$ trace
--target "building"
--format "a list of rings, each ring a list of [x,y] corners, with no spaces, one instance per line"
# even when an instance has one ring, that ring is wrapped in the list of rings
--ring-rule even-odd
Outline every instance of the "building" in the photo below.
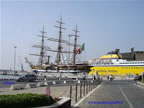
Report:
[[[139,61],[144,61],[144,51],[134,51],[134,48],[131,48],[131,52],[128,52],[120,53],[120,50],[118,49],[115,50],[116,53],[120,55],[122,59],[125,59],[129,61],[134,61],[132,60]]]

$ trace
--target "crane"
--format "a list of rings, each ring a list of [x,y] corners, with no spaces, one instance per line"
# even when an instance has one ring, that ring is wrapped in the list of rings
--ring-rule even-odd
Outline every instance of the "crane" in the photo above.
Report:
[[[28,63],[32,69],[33,65],[27,58],[28,57],[25,57],[26,63]]]
[[[19,59],[21,67],[21,71],[24,71],[23,64],[19,55]]]

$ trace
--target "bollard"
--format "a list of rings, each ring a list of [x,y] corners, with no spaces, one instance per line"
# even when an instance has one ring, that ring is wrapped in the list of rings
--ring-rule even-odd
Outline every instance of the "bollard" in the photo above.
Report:
[[[88,92],[88,81],[86,84],[86,95]]]
[[[92,83],[90,81],[90,92],[92,89]]]
[[[96,82],[94,82],[94,88],[96,88]]]
[[[89,82],[89,89],[91,92],[91,82]]]
[[[93,89],[93,81],[92,83],[92,91]]]
[[[50,93],[50,87],[47,87],[46,90],[46,94],[47,96],[51,96]]]
[[[70,100],[72,97],[72,85],[70,85]]]
[[[96,88],[98,84],[98,82],[96,82],[95,87]]]
[[[90,81],[89,83],[89,93],[90,91]]]
[[[83,91],[84,89],[83,94],[85,97],[85,82],[84,80],[84,84]]]
[[[80,98],[82,98],[82,84],[80,84]]]
[[[77,102],[77,83],[76,85],[76,89],[75,98],[75,102]]]
[[[78,80],[78,85],[80,82],[80,80]]]
[[[92,91],[93,89],[93,81],[92,83]]]
[[[65,84],[68,82],[64,81],[64,85]]]
[[[94,84],[94,88],[96,88],[96,81]]]

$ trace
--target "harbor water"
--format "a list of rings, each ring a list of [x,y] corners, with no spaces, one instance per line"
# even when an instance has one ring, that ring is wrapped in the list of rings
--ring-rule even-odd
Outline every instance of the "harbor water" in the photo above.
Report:
[[[0,79],[16,79],[20,76],[16,76],[6,75],[0,75]]]

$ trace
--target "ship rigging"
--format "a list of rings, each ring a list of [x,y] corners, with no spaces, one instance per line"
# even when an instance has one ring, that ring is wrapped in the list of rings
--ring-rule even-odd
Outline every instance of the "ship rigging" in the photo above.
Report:
[[[62,30],[67,30],[61,26],[65,23],[62,22],[62,18],[60,18],[60,21],[55,21],[60,25],[58,26],[54,26],[59,29],[59,35],[57,40],[57,38],[53,38],[47,37],[45,35],[46,33],[43,25],[43,30],[41,32],[41,36],[38,37],[41,37],[41,45],[34,45],[31,47],[40,48],[40,53],[38,54],[31,54],[29,55],[39,56],[39,65],[34,65],[26,58],[25,58],[27,63],[29,63],[29,64],[32,69],[32,70],[44,72],[55,72],[60,73],[60,77],[61,77],[61,73],[72,73],[78,75],[76,74],[81,73],[80,77],[88,73],[90,69],[91,66],[86,62],[81,63],[77,63],[77,61],[76,59],[78,54],[78,47],[81,47],[81,45],[77,44],[78,32],[79,32],[78,29],[77,24],[75,30],[73,30],[74,32],[74,34],[68,35],[69,37],[69,41],[65,40],[62,39]],[[45,40],[56,42],[58,42],[56,50],[49,47],[45,46]],[[46,51],[51,52],[56,52],[56,58],[55,63],[51,64],[53,63],[50,64],[50,55],[46,55]],[[69,61],[65,63],[63,59],[63,54],[66,54],[64,53],[69,54]],[[63,48],[62,44],[65,44],[69,46],[69,51],[64,51]],[[70,41],[70,37],[74,37],[74,43],[71,43]],[[70,46],[73,46],[73,51],[70,51]],[[70,60],[70,56],[72,53],[72,60]]]

